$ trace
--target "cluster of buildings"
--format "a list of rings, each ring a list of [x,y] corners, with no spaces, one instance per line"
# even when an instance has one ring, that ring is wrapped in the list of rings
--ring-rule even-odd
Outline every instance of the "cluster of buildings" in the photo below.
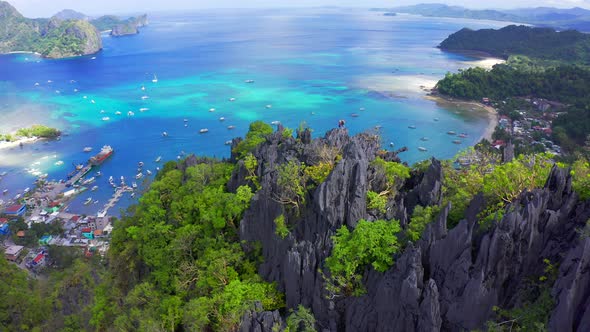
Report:
[[[60,246],[77,247],[88,257],[97,254],[103,255],[108,250],[109,236],[112,231],[112,225],[108,216],[100,217],[79,215],[65,212],[63,204],[58,201],[47,201],[32,197],[26,199],[27,204],[21,203],[10,205],[0,212],[0,239],[4,240],[5,259],[19,263],[33,271],[45,265],[48,254],[47,246],[52,245]],[[40,223],[49,224],[58,222],[63,230],[63,234],[46,234],[40,237],[35,245],[28,248],[14,243],[24,238],[30,230],[31,226]],[[19,230],[12,234],[9,223],[20,218],[27,224],[28,228]]]
[[[565,106],[559,103],[537,98],[527,98],[523,100],[526,106],[523,110],[514,110],[520,116],[512,118],[506,115],[501,115],[498,124],[499,128],[505,131],[513,142],[518,145],[531,147],[537,151],[543,151],[558,155],[562,153],[561,147],[552,141],[552,137],[553,131],[552,126],[553,120],[559,116],[559,110]],[[491,144],[498,148],[505,146],[507,143],[505,139],[497,139]],[[488,104],[490,99],[485,98],[483,102],[487,99]]]

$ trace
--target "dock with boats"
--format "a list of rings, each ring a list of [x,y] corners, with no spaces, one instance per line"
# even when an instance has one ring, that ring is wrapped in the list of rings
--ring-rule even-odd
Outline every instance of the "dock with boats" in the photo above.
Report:
[[[103,217],[107,215],[108,214],[108,210],[114,207],[118,202],[121,198],[125,192],[133,192],[134,188],[127,186],[121,186],[123,187],[118,187],[115,191],[112,196],[105,205],[104,205],[102,210],[98,212],[97,216],[99,217]]]

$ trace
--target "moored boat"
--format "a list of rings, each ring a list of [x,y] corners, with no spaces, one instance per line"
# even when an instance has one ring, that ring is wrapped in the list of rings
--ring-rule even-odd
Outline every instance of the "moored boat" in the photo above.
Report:
[[[210,131],[206,128],[202,128],[204,129],[201,129],[200,128],[199,133],[202,134],[209,132]]]
[[[112,155],[114,151],[112,147],[108,145],[105,145],[98,154],[90,158],[88,162],[92,165],[99,165],[103,163],[106,159]]]
[[[418,147],[418,150],[422,152],[426,152],[427,150],[427,148],[423,147]]]

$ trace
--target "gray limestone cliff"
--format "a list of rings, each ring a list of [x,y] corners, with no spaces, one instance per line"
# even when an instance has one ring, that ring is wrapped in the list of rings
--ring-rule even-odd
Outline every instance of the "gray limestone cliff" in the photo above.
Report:
[[[367,293],[359,297],[334,297],[326,292],[323,274],[325,261],[332,249],[331,236],[343,225],[354,228],[359,219],[375,220],[379,217],[368,213],[366,205],[366,192],[381,182],[371,170],[370,162],[380,153],[379,140],[368,133],[350,137],[346,129],[334,129],[321,138],[312,140],[309,132],[299,133],[301,139],[283,138],[281,128],[255,150],[261,186],[240,224],[240,239],[260,243],[264,260],[258,271],[265,280],[276,282],[285,295],[287,308],[295,308],[300,304],[312,310],[319,331],[458,331],[482,329],[487,321],[495,318],[494,307],[511,308],[522,305],[529,281],[544,274],[545,258],[560,268],[551,293],[556,304],[550,315],[550,329],[558,331],[589,331],[590,324],[590,240],[581,238],[576,230],[583,226],[590,217],[590,202],[581,202],[571,188],[571,177],[566,170],[554,168],[544,188],[522,193],[519,199],[507,207],[502,220],[487,229],[480,228],[477,217],[485,205],[483,195],[475,196],[465,214],[465,219],[452,229],[447,228],[448,206],[444,207],[435,221],[428,225],[419,241],[406,246],[404,251],[396,255],[394,265],[383,274],[367,267],[363,280]],[[342,157],[326,180],[306,196],[306,203],[297,214],[286,210],[273,196],[281,189],[277,185],[277,165],[293,160],[309,162],[317,158],[322,145],[339,150]],[[441,205],[443,171],[438,161],[434,160],[426,171],[413,173],[395,198],[388,202],[387,218],[396,218],[405,226],[415,206]],[[271,331],[273,326],[283,322],[276,312],[252,312],[243,317],[241,331]],[[227,186],[232,190],[245,183],[246,171],[240,163]],[[284,214],[291,232],[284,238],[276,236],[274,219]],[[393,151],[382,158],[399,161]]]

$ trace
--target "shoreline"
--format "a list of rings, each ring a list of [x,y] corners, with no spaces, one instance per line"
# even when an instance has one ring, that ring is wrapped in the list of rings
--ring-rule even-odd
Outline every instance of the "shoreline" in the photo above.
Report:
[[[426,99],[435,102],[443,106],[448,106],[464,108],[476,108],[484,112],[489,121],[487,126],[480,136],[479,141],[483,139],[488,140],[491,144],[492,140],[492,136],[496,128],[499,124],[499,115],[496,109],[491,106],[475,101],[463,100],[456,99],[438,94],[438,93],[432,91],[423,97]]]
[[[8,149],[12,149],[13,148],[18,147],[22,144],[33,144],[44,139],[45,138],[33,137],[25,137],[21,138],[17,139],[19,140],[9,142],[5,141],[0,142],[0,150]]]

